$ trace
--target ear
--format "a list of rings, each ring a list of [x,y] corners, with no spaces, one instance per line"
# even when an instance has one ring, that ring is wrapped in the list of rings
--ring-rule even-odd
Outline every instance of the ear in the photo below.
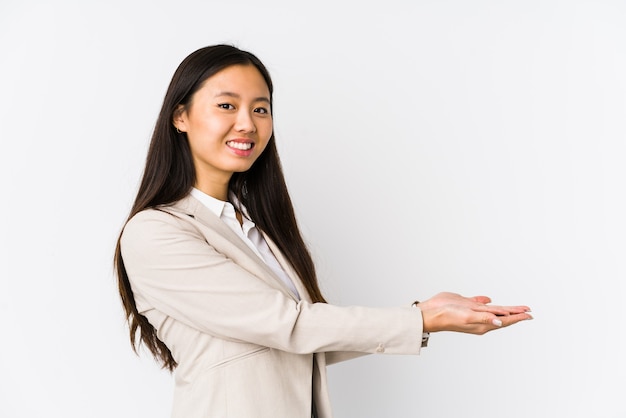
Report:
[[[179,104],[174,111],[172,119],[172,123],[176,129],[182,132],[187,132],[187,117],[185,105]]]

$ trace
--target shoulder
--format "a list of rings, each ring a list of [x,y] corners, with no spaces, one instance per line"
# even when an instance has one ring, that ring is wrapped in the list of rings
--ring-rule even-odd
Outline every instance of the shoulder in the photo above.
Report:
[[[129,235],[138,232],[142,232],[145,230],[151,230],[166,227],[169,225],[177,225],[181,223],[180,219],[165,208],[162,208],[151,208],[140,211],[129,219],[124,227],[123,235]]]
[[[168,241],[186,236],[199,236],[197,229],[191,223],[191,217],[187,221],[188,216],[171,210],[169,207],[159,207],[142,210],[128,220],[123,229],[121,236],[121,241],[122,251],[140,247],[144,249],[161,245]]]

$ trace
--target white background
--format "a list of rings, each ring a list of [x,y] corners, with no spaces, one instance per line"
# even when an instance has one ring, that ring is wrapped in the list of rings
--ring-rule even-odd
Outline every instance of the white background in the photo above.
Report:
[[[313,2],[231,1],[1,1],[0,6],[0,188],[2,192],[0,250],[0,417],[168,418],[173,380],[144,353],[135,357],[130,347],[112,268],[113,245],[135,195],[151,131],[170,77],[181,59],[196,49],[213,43],[231,43],[255,53],[266,63],[275,81],[275,132],[298,217],[317,263],[322,287],[332,303],[395,307],[445,290],[490,296],[498,303],[531,305],[536,319],[480,337],[445,333],[435,335],[421,356],[371,356],[329,368],[331,393],[338,418],[453,417],[626,417],[625,311],[624,307],[626,236],[626,3],[622,1],[464,1],[317,1]]]

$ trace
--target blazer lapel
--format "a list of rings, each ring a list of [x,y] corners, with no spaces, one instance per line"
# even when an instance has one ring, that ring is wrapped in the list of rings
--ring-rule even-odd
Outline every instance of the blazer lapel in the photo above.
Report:
[[[241,267],[273,286],[281,290],[292,298],[298,300],[293,293],[273,272],[246,243],[217,216],[191,195],[189,195],[172,205],[159,208],[183,219],[193,218],[203,227],[199,229],[209,244],[219,252],[231,259]],[[306,293],[293,271],[273,242],[263,234],[266,241],[279,262],[293,281],[300,295],[304,296]]]
[[[292,281],[301,299],[311,303],[311,299],[308,293],[304,287],[299,277],[295,271],[274,242],[263,232],[263,236],[269,247],[283,269],[287,274]]]

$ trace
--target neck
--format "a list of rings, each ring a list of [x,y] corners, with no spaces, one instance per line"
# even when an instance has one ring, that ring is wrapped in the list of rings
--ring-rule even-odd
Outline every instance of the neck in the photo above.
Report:
[[[223,201],[228,201],[228,183],[218,182],[200,181],[198,180],[194,185],[195,188],[210,196]]]

